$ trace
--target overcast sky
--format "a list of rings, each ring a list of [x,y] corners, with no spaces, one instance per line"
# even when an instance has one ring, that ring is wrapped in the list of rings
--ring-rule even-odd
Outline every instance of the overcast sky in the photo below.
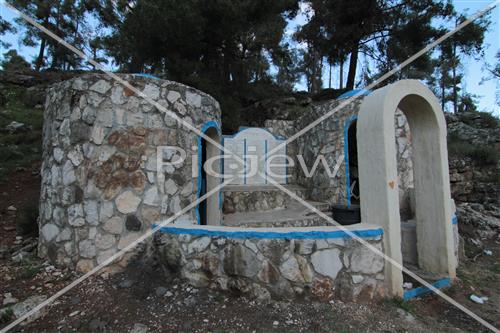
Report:
[[[483,80],[488,77],[488,73],[485,69],[485,64],[495,65],[495,53],[500,49],[500,9],[498,5],[490,15],[491,25],[485,37],[485,58],[480,60],[476,60],[472,58],[463,59],[464,70],[465,74],[464,87],[466,91],[475,95],[479,96],[479,109],[482,111],[492,112],[500,117],[500,107],[497,106],[495,96],[500,87],[498,80]],[[20,34],[8,34],[0,38],[13,45],[10,47],[15,49],[28,60],[32,60],[35,56],[37,52],[37,48],[27,47],[20,44]],[[491,0],[454,0],[453,2],[457,11],[471,15],[493,1]],[[294,20],[290,22],[286,32],[291,33],[300,25],[304,24],[307,20],[306,15],[301,14]],[[0,15],[9,22],[13,22],[16,15],[7,8],[2,6],[0,1]],[[333,87],[337,87],[338,83],[338,69],[334,69],[333,78]],[[328,87],[328,75],[324,75],[325,81],[324,87]],[[303,82],[296,87],[300,89],[306,88]],[[361,55],[359,66],[361,67],[364,60]],[[6,50],[2,49],[0,52],[2,55]]]

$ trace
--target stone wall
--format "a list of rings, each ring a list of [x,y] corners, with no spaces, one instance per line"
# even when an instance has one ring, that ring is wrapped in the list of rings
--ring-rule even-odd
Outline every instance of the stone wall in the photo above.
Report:
[[[223,191],[223,213],[248,212],[265,211],[277,209],[285,209],[290,203],[295,201],[277,187],[271,186],[244,188],[247,186],[242,186],[236,187],[226,186]],[[300,188],[291,186],[287,186],[288,189],[303,199],[306,199],[304,191]]]
[[[324,155],[331,171],[333,171],[340,156],[345,154],[345,130],[356,118],[363,99],[361,98],[341,108],[313,128],[297,139],[298,153],[302,155],[309,171],[320,154]],[[347,203],[345,156],[335,177],[331,179],[323,166],[319,164],[317,171],[312,178],[308,178],[297,168],[297,183],[309,189],[308,194],[312,200],[343,204]],[[400,207],[407,210],[410,206],[411,188],[413,188],[413,174],[411,156],[411,136],[406,118],[400,110],[395,111],[395,137],[397,150],[398,172],[400,192]],[[306,114],[295,122],[297,131],[305,127],[320,117],[336,108],[344,100],[332,100],[314,106],[313,111]]]
[[[384,260],[365,246],[350,238],[335,227],[309,228],[300,231],[296,228],[272,228],[260,231],[238,228],[204,228],[200,226],[193,231],[182,227],[164,228],[155,240],[161,262],[168,270],[180,272],[181,276],[194,286],[243,293],[260,299],[309,296],[325,300],[336,298],[347,300],[363,300],[375,298],[384,295]],[[365,232],[376,232],[364,239],[382,251],[382,243],[381,228]]]
[[[44,122],[42,180],[39,228],[40,226],[39,254],[57,263],[87,271],[124,247],[150,228],[151,224],[174,214],[196,199],[197,186],[192,174],[191,155],[195,154],[197,135],[181,125],[145,100],[104,75],[86,75],[53,85],[48,91]],[[165,108],[198,128],[212,119],[220,125],[220,111],[218,103],[208,95],[178,83],[124,74],[123,78]],[[184,148],[188,157],[182,164],[168,167],[161,171],[165,180],[159,180],[156,165],[157,147],[166,145]],[[177,154],[166,150],[163,154],[164,161],[175,159]],[[197,223],[193,210],[181,219]],[[132,254],[124,257],[125,263]]]

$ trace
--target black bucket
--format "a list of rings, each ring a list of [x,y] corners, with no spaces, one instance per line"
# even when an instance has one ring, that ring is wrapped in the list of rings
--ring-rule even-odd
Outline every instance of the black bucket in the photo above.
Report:
[[[349,207],[345,205],[332,205],[332,216],[335,221],[342,225],[349,225],[356,224],[361,222],[360,209],[360,205],[352,205]]]

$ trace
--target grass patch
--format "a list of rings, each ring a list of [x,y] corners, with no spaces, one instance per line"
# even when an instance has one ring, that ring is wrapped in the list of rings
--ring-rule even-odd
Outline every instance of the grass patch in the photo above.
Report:
[[[39,208],[37,202],[28,202],[21,207],[18,211],[16,218],[16,225],[18,233],[24,236],[36,236],[38,233],[38,224],[37,220],[39,215]]]
[[[0,312],[0,324],[5,324],[9,323],[12,319],[14,315],[13,310],[10,308],[6,308]]]
[[[473,145],[467,142],[457,140],[451,136],[448,145],[448,151],[451,156],[462,157],[469,157],[480,166],[492,166],[496,165],[498,161],[499,153],[494,147],[483,146],[479,146]]]
[[[23,103],[24,94],[26,89],[23,87],[8,85],[4,87],[4,93],[7,99],[7,104],[2,108],[0,108],[0,128],[4,128],[13,121],[23,123],[33,128],[29,132],[12,134],[4,132],[0,132],[0,155],[2,158],[0,161],[0,182],[4,182],[7,176],[18,167],[25,167],[30,165],[35,161],[40,160],[41,155],[43,117],[43,110],[38,109],[26,108]]]
[[[21,279],[28,280],[33,278],[40,272],[41,268],[41,266],[34,265],[28,264],[29,265],[23,267],[22,271],[19,273],[18,277]]]
[[[488,269],[492,272],[498,274],[500,274],[500,264],[493,264],[495,265],[488,266]]]
[[[393,297],[395,298],[386,299],[385,302],[391,306],[394,306],[403,310],[411,314],[415,314],[415,309],[413,305],[399,297]]]

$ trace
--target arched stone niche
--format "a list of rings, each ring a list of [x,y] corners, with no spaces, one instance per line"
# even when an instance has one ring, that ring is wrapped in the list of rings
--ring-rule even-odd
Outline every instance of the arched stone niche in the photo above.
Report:
[[[193,174],[192,157],[198,154],[198,135],[114,80],[105,75],[86,75],[53,85],[49,90],[45,108],[41,197],[39,225],[40,229],[39,250],[40,255],[60,264],[87,271],[124,247],[144,233],[154,223],[172,216],[197,198],[197,173]],[[205,123],[212,122],[220,126],[220,110],[218,102],[205,93],[179,83],[131,75],[121,75],[123,79],[171,112],[200,130]],[[186,159],[181,164],[163,165],[160,174],[157,169],[157,157],[160,153],[164,161],[173,161],[179,153],[174,150],[157,149],[163,146],[175,146],[186,151]],[[197,224],[196,210],[192,209],[177,220],[186,223]],[[124,258],[124,264],[132,254],[128,253]]]
[[[448,168],[445,118],[437,99],[429,89],[416,80],[402,80],[377,90],[365,98],[360,107],[357,126],[357,135],[362,221],[378,225],[385,229],[384,250],[387,255],[402,265],[401,240],[401,225],[398,195],[396,150],[394,136],[394,112],[399,108],[407,118],[412,136],[412,160],[414,172],[415,202],[415,214],[417,233],[418,264],[422,270],[454,278],[457,262],[454,250],[454,242],[452,224],[452,212]],[[385,267],[386,280],[390,292],[395,295],[403,295],[403,276],[400,269],[389,263]]]

